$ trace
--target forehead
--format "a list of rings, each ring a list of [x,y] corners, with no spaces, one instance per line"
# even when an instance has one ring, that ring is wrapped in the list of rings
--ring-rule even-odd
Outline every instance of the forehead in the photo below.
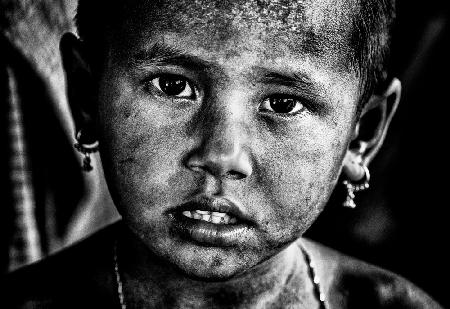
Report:
[[[270,58],[275,58],[285,55],[311,56],[324,59],[329,64],[342,69],[348,68],[348,61],[351,50],[349,43],[351,24],[351,15],[355,8],[352,0],[304,0],[300,1],[284,0],[255,0],[251,1],[209,0],[174,1],[156,0],[135,0],[124,12],[125,16],[119,48],[136,48],[136,44],[141,45],[157,38],[168,41],[168,37],[177,37],[176,41],[182,38],[192,44],[213,52],[231,55],[251,50]]]

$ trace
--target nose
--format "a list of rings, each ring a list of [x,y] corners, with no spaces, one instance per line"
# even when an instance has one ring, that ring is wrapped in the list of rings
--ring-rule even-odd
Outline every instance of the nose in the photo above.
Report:
[[[217,178],[226,179],[242,180],[248,177],[252,174],[252,168],[250,152],[248,143],[249,139],[248,133],[239,113],[240,112],[222,111],[216,111],[211,115],[204,115],[204,120],[199,122],[197,131],[201,141],[198,146],[188,155],[186,162],[186,166],[193,171],[199,173],[207,173]]]

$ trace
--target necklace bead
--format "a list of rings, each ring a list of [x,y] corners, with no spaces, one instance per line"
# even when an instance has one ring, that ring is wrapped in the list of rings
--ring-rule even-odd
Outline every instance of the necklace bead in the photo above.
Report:
[[[322,309],[326,309],[325,295],[321,290],[320,283],[320,279],[315,268],[315,264],[312,260],[311,257],[304,247],[300,245],[300,248],[307,264],[308,266],[308,272],[314,287],[313,288],[316,298],[319,302],[319,308]]]
[[[117,254],[118,247],[117,240],[114,244],[114,269],[116,282],[117,288],[117,292],[121,308],[122,309],[126,309],[127,307],[125,301],[123,288],[123,284],[121,279],[120,270],[119,272],[118,252]]]

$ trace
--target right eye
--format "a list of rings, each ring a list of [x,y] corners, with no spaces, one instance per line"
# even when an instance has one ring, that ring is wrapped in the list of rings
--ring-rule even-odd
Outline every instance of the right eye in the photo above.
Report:
[[[195,96],[195,91],[193,86],[191,86],[190,82],[184,78],[180,76],[172,75],[163,75],[165,76],[160,76],[152,79],[150,82],[153,86],[166,95],[172,97],[193,99]]]
[[[304,110],[304,106],[299,99],[287,96],[272,96],[263,101],[259,109],[265,112],[269,112],[278,114],[293,115],[297,114]]]

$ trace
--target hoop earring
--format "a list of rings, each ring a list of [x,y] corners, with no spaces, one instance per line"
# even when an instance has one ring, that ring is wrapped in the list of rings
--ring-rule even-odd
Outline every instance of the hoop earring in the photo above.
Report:
[[[367,166],[363,165],[362,166],[362,167],[364,171],[364,177],[357,183],[352,183],[352,182],[348,180],[344,180],[342,184],[346,187],[347,193],[346,200],[344,201],[343,206],[347,208],[352,208],[352,209],[356,208],[356,204],[354,201],[356,191],[357,192],[363,191],[369,188],[370,174],[369,170],[368,170]]]
[[[76,141],[77,141],[74,145],[75,149],[79,152],[84,156],[83,161],[82,170],[86,172],[89,172],[93,170],[93,165],[92,167],[90,155],[98,151],[98,147],[99,143],[97,140],[92,143],[87,144],[81,141],[84,139],[83,136],[82,130],[79,130],[76,135]]]

